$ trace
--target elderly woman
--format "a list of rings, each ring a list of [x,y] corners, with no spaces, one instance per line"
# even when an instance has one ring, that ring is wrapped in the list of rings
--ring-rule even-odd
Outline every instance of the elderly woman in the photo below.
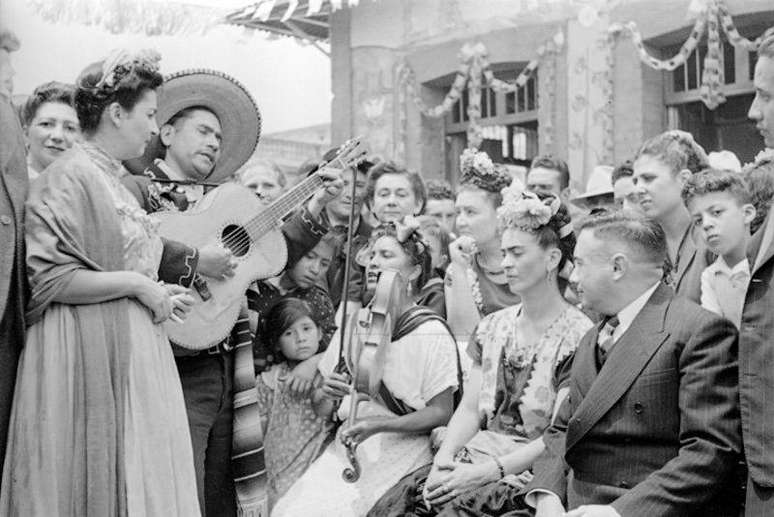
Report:
[[[86,67],[76,82],[75,107],[86,139],[63,154],[35,183],[26,206],[27,267],[32,291],[27,316],[30,325],[20,361],[0,499],[0,514],[34,516],[133,515],[198,516],[199,512],[188,425],[180,383],[169,344],[161,323],[171,317],[181,317],[192,299],[182,288],[162,285],[155,280],[163,245],[153,222],[118,180],[126,172],[120,161],[139,156],[156,131],[156,89],[162,84],[157,54],[116,52],[104,61]]]
[[[453,411],[453,395],[459,384],[459,373],[455,343],[443,321],[434,312],[413,305],[411,293],[429,272],[430,260],[426,246],[413,231],[398,230],[392,225],[375,229],[370,242],[370,256],[366,276],[367,287],[372,293],[376,288],[381,271],[396,271],[409,290],[394,310],[398,315],[391,339],[377,355],[381,360],[375,369],[382,373],[377,396],[358,403],[358,421],[341,427],[337,437],[277,504],[272,513],[273,517],[308,516],[362,516],[386,490],[407,473],[430,461],[429,433],[434,428],[447,422]],[[319,372],[324,381],[314,394],[320,414],[332,413],[336,402],[350,395],[348,377],[338,372],[339,340],[336,333],[319,366]],[[356,482],[348,483],[342,479],[342,470],[349,466],[342,438],[358,445],[357,454],[362,466],[361,476]],[[346,399],[339,406],[338,416],[345,419],[349,403]]]
[[[426,200],[426,188],[421,176],[417,172],[409,170],[393,162],[388,161],[378,163],[369,170],[366,191],[366,203],[378,223],[401,222],[407,216],[412,216],[420,214],[424,207]]]
[[[521,303],[490,314],[481,320],[470,341],[468,351],[474,363],[461,403],[451,420],[433,463],[407,476],[378,502],[368,516],[439,515],[529,515],[531,511],[517,494],[530,476],[529,469],[545,447],[541,437],[568,391],[563,385],[568,378],[570,359],[581,338],[593,324],[587,317],[563,298],[558,283],[558,273],[572,255],[575,241],[566,209],[553,195],[542,201],[534,194],[522,194],[516,187],[506,189],[506,201],[501,209],[503,264],[510,289],[521,297]]]
[[[27,100],[22,109],[22,119],[28,147],[28,155],[27,160],[29,177],[31,181],[36,179],[40,173],[74,144],[80,137],[80,127],[77,115],[73,106],[75,89],[72,85],[56,82],[49,82],[37,87]]]

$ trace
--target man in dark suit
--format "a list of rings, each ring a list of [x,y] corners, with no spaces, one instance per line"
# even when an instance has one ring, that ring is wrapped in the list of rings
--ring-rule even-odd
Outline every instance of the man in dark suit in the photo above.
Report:
[[[527,503],[536,504],[538,517],[561,516],[567,507],[567,517],[620,516],[738,516],[739,502],[723,493],[724,486],[733,492],[730,475],[734,472],[741,450],[737,381],[737,334],[734,325],[682,297],[675,297],[672,290],[661,282],[666,246],[665,233],[657,222],[618,213],[586,220],[580,227],[575,253],[576,265],[570,281],[577,283],[582,305],[603,315],[603,321],[586,335],[578,347],[571,372],[569,395],[545,437],[547,449],[534,466],[535,478],[528,488]]]
[[[752,517],[774,515],[774,416],[774,405],[770,402],[774,396],[774,309],[774,219],[770,211],[764,223],[751,240],[748,251],[748,259],[751,266],[751,278],[744,305],[740,330],[740,348],[739,357],[741,414],[745,453],[748,469],[746,508],[745,514]],[[754,79],[756,95],[748,114],[763,136],[767,147],[774,148],[774,26],[765,32],[759,47]]]
[[[19,42],[12,33],[0,29],[0,242],[2,246],[0,257],[0,459],[5,456],[8,423],[12,404],[18,358],[24,343],[24,317],[26,285],[23,220],[24,204],[28,187],[28,181],[23,134],[16,113],[11,104],[13,68],[10,63],[10,52],[18,50]]]

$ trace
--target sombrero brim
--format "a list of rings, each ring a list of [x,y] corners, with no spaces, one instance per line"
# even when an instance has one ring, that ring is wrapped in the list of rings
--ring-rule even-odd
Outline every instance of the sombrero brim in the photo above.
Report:
[[[614,199],[614,192],[610,190],[608,191],[603,191],[593,192],[576,196],[570,200],[571,203],[581,208],[588,209],[592,208],[603,202],[612,202]]]
[[[207,181],[217,183],[225,181],[247,162],[254,152],[260,137],[262,120],[257,104],[245,87],[235,79],[221,72],[203,69],[180,71],[168,76],[158,93],[158,109],[156,117],[159,128],[167,123],[174,115],[187,108],[202,106],[212,111],[220,121],[222,134],[221,151],[219,160]],[[143,157],[129,161],[125,164],[132,173],[140,173],[157,158],[164,158],[164,148],[157,136],[148,145]]]

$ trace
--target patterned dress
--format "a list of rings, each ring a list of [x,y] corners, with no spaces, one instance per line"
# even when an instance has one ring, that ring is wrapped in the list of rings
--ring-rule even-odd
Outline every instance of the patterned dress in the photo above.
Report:
[[[327,436],[333,425],[328,419],[321,418],[315,413],[309,398],[296,396],[286,388],[285,379],[291,371],[287,363],[280,363],[257,376],[256,381],[258,396],[258,405],[264,431],[264,445],[266,466],[268,481],[268,502],[270,511],[277,501],[321,453]]]
[[[358,445],[357,454],[362,468],[360,480],[352,484],[342,480],[342,470],[349,465],[345,450],[338,436],[281,499],[274,508],[272,517],[358,517],[364,515],[377,499],[403,476],[431,460],[429,435],[398,433],[376,433]],[[431,321],[420,324],[415,330],[388,344],[386,348],[382,380],[392,396],[415,410],[423,409],[427,401],[449,388],[456,389],[458,382],[456,348],[452,337],[441,322]],[[369,400],[359,403],[358,417],[395,416],[381,402]],[[323,375],[330,373],[338,362],[338,341],[336,333],[318,368]],[[340,417],[346,417],[343,413],[349,406],[348,396],[341,404]]]
[[[133,298],[125,297],[99,303],[80,305],[53,302],[78,270],[107,271],[134,271],[155,280],[163,246],[154,223],[117,179],[125,172],[121,165],[92,144],[75,147],[42,174],[27,204],[27,261],[33,293],[29,315],[32,322],[20,361],[0,502],[0,515],[49,516],[113,515],[122,516],[198,516],[199,509],[188,425],[180,382],[167,337],[161,325],[154,324],[149,310]]]
[[[541,436],[550,423],[558,389],[569,377],[572,356],[583,335],[592,327],[592,323],[580,310],[570,306],[554,321],[535,344],[530,347],[518,342],[517,317],[522,307],[518,305],[494,312],[480,321],[469,343],[468,352],[473,362],[482,369],[481,383],[478,400],[478,409],[484,423],[482,427],[457,454],[456,461],[479,463],[513,452]],[[504,479],[462,494],[441,508],[426,509],[422,499],[422,490],[431,467],[427,465],[404,478],[380,499],[368,515],[372,517],[395,516],[475,515],[484,516],[530,514],[519,495],[519,491],[531,477],[529,471],[516,475],[508,475]],[[441,436],[437,441],[442,441],[443,430],[437,430]]]

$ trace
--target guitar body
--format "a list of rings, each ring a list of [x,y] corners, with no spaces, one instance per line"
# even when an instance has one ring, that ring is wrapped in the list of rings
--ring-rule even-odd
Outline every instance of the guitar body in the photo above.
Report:
[[[262,204],[251,190],[236,184],[224,184],[210,192],[191,210],[184,212],[160,212],[155,214],[160,222],[160,234],[167,239],[174,240],[199,249],[207,245],[219,243],[231,250],[238,263],[233,277],[223,280],[204,277],[211,296],[206,301],[196,289],[191,290],[197,301],[183,324],[167,320],[164,324],[170,340],[180,346],[194,350],[202,350],[210,347],[226,338],[236,322],[245,292],[252,282],[274,276],[282,271],[287,261],[287,250],[284,237],[279,229],[279,220],[271,227],[255,225],[255,216],[267,208]]]

